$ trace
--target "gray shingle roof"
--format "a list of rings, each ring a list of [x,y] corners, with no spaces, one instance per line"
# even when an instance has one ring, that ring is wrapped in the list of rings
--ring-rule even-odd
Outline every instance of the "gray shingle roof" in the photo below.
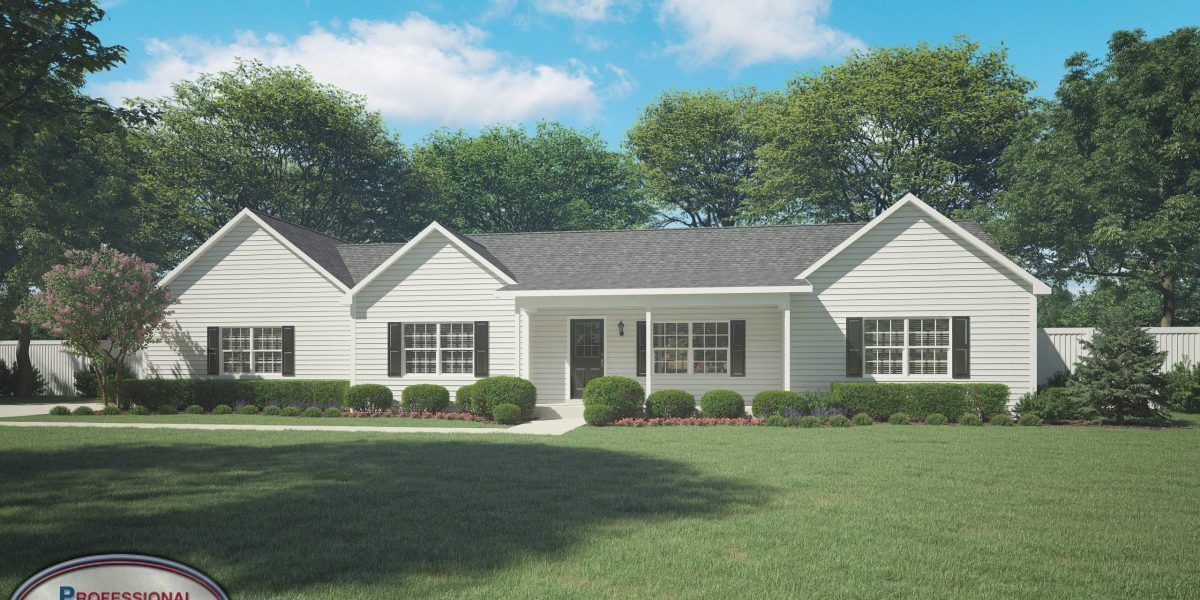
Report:
[[[614,230],[465,235],[450,231],[484,258],[518,282],[504,289],[517,291],[522,290],[783,286],[796,285],[796,276],[866,224],[862,223],[683,229]],[[257,213],[282,235],[349,287],[355,285],[401,248],[403,244],[350,244],[267,215]],[[995,248],[992,239],[974,221],[957,221],[969,232]]]

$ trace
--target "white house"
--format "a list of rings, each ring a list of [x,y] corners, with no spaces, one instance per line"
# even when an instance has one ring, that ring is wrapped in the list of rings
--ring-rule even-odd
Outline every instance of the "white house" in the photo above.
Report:
[[[1050,288],[1004,256],[974,222],[950,220],[910,194],[870,222],[852,224],[463,235],[435,222],[405,244],[350,244],[248,209],[241,212],[163,279],[178,299],[173,330],[144,354],[146,376],[349,379],[353,383],[382,383],[399,393],[408,384],[433,382],[454,390],[485,375],[510,374],[530,379],[537,387],[539,405],[566,407],[578,404],[583,384],[602,374],[636,377],[648,391],[670,388],[699,393],[718,388],[736,390],[747,398],[768,389],[819,390],[837,381],[971,381],[1007,383],[1015,397],[1036,387],[1036,298]]]

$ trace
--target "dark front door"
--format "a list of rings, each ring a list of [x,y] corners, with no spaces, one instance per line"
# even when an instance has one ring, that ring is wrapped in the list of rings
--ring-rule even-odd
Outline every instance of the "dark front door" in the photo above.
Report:
[[[575,319],[570,321],[571,343],[570,353],[571,383],[571,399],[582,399],[582,392],[585,385],[593,379],[604,375],[604,352],[603,319]]]

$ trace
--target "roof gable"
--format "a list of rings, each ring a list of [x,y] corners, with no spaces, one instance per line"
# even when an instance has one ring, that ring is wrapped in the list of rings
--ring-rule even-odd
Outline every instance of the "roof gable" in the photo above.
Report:
[[[351,295],[356,294],[389,269],[401,258],[430,236],[434,234],[440,234],[462,252],[480,264],[505,284],[515,284],[516,280],[508,272],[485,248],[481,248],[475,243],[461,235],[435,221],[428,226],[410,241],[402,245],[387,258],[356,283],[350,291]]]

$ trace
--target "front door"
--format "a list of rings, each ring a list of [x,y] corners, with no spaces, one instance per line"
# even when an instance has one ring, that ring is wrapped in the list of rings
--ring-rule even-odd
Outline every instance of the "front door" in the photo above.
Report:
[[[571,399],[580,399],[585,385],[593,379],[604,375],[604,340],[602,319],[572,319],[570,323],[571,341],[570,356],[571,384]]]

